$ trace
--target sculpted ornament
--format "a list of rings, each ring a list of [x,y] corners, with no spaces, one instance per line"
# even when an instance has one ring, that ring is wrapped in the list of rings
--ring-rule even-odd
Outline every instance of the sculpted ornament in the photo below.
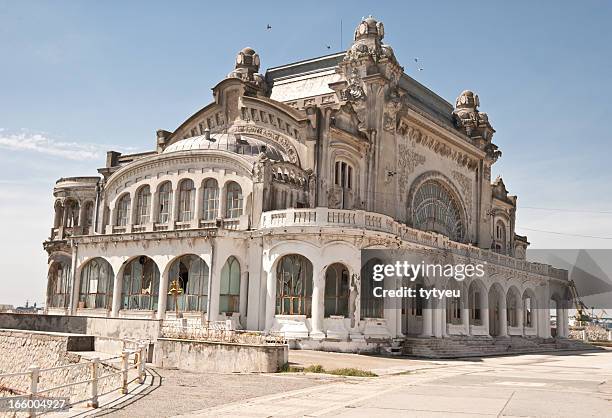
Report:
[[[468,217],[471,217],[472,209],[472,183],[469,177],[457,171],[453,171],[452,174],[453,179],[455,179],[460,186],[462,192],[464,197],[464,201],[465,201],[467,205]]]
[[[355,68],[353,68],[348,78],[348,87],[342,91],[342,99],[351,102],[365,100],[365,92],[361,84],[361,79],[359,75],[359,71]]]
[[[404,190],[408,184],[409,177],[415,170],[417,166],[422,165],[426,162],[426,157],[413,150],[410,146],[400,143],[399,148],[397,164],[399,168],[399,177],[398,181],[400,190]],[[403,200],[403,193],[399,197]]]

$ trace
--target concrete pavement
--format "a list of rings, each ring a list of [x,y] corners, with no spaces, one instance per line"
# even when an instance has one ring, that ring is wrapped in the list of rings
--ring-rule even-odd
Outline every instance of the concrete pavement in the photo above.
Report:
[[[525,416],[540,417],[612,417],[612,351],[523,355],[519,356],[447,361],[421,362],[423,367],[413,364],[418,360],[404,360],[412,370],[401,374],[383,376],[378,378],[349,378],[327,384],[255,398],[181,415],[185,417],[206,416],[266,417],[287,416],[385,417],[406,416],[433,417],[498,416],[511,417]],[[325,353],[304,353],[317,356]],[[393,361],[392,368],[400,367]]]

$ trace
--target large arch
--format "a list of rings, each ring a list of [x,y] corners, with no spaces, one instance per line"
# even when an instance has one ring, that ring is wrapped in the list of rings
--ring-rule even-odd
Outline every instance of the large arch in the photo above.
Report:
[[[78,308],[99,309],[111,309],[113,293],[114,275],[112,267],[108,261],[100,257],[96,257],[87,261],[80,269],[80,282],[79,291]]]
[[[505,335],[506,325],[503,323],[506,321],[505,316],[505,306],[506,296],[503,287],[498,283],[493,283],[489,289],[488,296],[489,329],[489,335],[494,336],[501,336]]]
[[[350,282],[350,273],[348,268],[345,264],[337,262],[328,266],[325,272],[324,305],[324,317],[338,316],[349,317]]]
[[[375,281],[373,275],[374,265],[385,264],[378,258],[372,258],[366,262],[361,270],[360,308],[360,315],[361,319],[372,318],[380,319],[384,318],[384,299],[381,297],[376,297],[373,290],[377,287],[384,287],[384,280],[379,281]]]
[[[481,280],[477,279],[473,279],[469,284],[468,293],[468,303],[470,311],[470,326],[482,326],[487,322],[485,316],[487,312],[486,308],[488,304],[488,295],[485,287]]]
[[[526,288],[523,293],[522,297],[523,315],[523,328],[525,331],[529,329],[533,329],[537,334],[537,317],[536,313],[538,308],[537,305],[537,301],[535,293],[532,288]]]
[[[506,296],[506,310],[507,326],[515,328],[521,326],[522,318],[522,298],[520,293],[515,286],[509,286]]]
[[[146,256],[143,255],[130,258],[122,268],[122,299],[121,308],[125,310],[157,310],[158,304],[160,272],[158,267],[154,260]]]
[[[47,308],[68,308],[70,305],[71,293],[71,265],[69,259],[56,259],[58,260],[53,260],[49,268],[48,276],[47,295]]]
[[[221,269],[219,297],[219,313],[226,314],[240,313],[241,281],[241,264],[235,256],[229,256]]]
[[[313,280],[313,265],[311,261],[302,255],[298,254],[289,254],[281,257],[276,266],[276,315],[300,315],[311,316]]]
[[[418,229],[440,233],[455,241],[463,242],[467,238],[468,220],[467,213],[460,193],[449,178],[438,172],[431,171],[421,174],[412,184],[408,196],[408,224]]]
[[[208,290],[210,275],[210,270],[208,264],[200,257],[194,254],[186,254],[175,258],[169,265],[167,277],[168,283],[167,289],[170,289],[173,281],[176,280],[182,292],[180,295],[168,295],[166,305],[167,311],[182,312],[207,312],[208,306]]]

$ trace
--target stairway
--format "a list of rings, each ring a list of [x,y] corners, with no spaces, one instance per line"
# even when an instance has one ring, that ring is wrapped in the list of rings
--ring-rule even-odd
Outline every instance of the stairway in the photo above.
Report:
[[[546,339],[535,337],[521,337],[517,336],[505,337],[475,336],[451,336],[443,338],[404,338],[402,355],[431,358],[453,358],[531,353],[564,350],[592,350],[597,348],[577,340],[561,339],[550,338]]]

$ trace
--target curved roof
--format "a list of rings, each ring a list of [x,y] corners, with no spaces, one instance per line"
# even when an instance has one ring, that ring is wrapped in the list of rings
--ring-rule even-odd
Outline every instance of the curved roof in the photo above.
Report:
[[[222,134],[210,134],[209,139],[204,135],[195,136],[178,141],[168,146],[163,152],[164,154],[183,151],[196,150],[223,150],[249,157],[256,157],[263,153],[271,160],[283,161],[287,160],[283,152],[272,145],[261,140],[246,135],[221,133]]]

